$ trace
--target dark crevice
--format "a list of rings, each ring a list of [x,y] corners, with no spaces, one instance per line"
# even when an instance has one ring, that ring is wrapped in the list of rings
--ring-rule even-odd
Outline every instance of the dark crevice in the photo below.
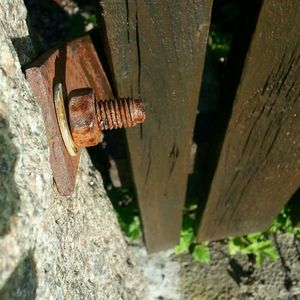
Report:
[[[129,18],[129,7],[128,0],[124,1],[126,2],[126,15],[127,31],[127,39],[129,45],[130,42],[130,33]]]
[[[93,0],[93,4],[98,8],[95,10],[97,18],[97,22],[99,26],[99,31],[95,31],[95,34],[92,33],[92,39],[98,55],[104,68],[106,74],[110,83],[114,96],[118,96],[118,91],[116,81],[115,83],[114,71],[111,54],[110,44],[108,40],[106,24],[104,18],[103,19],[104,10],[102,1]]]
[[[252,2],[243,3],[240,9],[240,17],[236,25],[236,31],[233,37],[232,49],[229,55],[228,64],[224,73],[224,79],[221,88],[223,98],[218,109],[216,120],[220,120],[216,123],[214,139],[217,143],[212,143],[214,157],[218,158],[220,153],[221,146],[223,143],[227,127],[235,97],[242,73],[247,53],[256,24],[261,5],[261,1],[250,1]],[[213,176],[216,165],[211,167],[211,172]],[[212,159],[211,161],[216,163],[219,159]]]
[[[137,205],[136,202],[136,196],[134,192],[134,184],[129,155],[128,146],[125,130],[121,129],[108,131],[104,132],[104,139],[102,144],[88,149],[92,159],[101,173],[105,183],[105,187],[108,193],[111,198],[112,202],[118,202],[118,198],[113,195],[123,196],[118,192],[123,189],[129,189],[133,192],[130,196],[133,202],[134,210]],[[96,10],[99,27],[99,32],[95,32],[93,42],[103,65],[115,97],[119,96],[118,86],[114,74],[114,67],[112,57],[112,52],[110,48],[111,44],[108,39],[106,24],[104,17],[104,5],[115,5],[115,3],[106,2],[105,4],[101,1],[93,1],[98,8]],[[127,36],[128,44],[130,41],[130,14],[129,10],[130,1],[126,0],[125,4],[126,8]],[[96,157],[100,147],[103,158],[105,156],[106,167],[100,165],[97,161],[97,157],[92,158],[96,153]],[[114,180],[112,173],[118,173],[119,180]],[[133,93],[131,84],[131,88],[131,97]],[[112,166],[111,162],[113,162],[116,167]]]
[[[205,207],[205,203],[209,194],[210,186],[215,173],[227,129],[237,89],[239,85],[246,57],[256,25],[262,2],[261,0],[249,1],[245,2],[232,0],[230,3],[235,8],[236,12],[230,20],[227,27],[222,27],[227,29],[232,38],[231,48],[228,56],[222,64],[218,67],[220,91],[219,93],[220,97],[217,106],[215,110],[211,112],[212,119],[209,133],[204,150],[204,156],[202,152],[202,160],[205,159],[205,161],[202,165],[203,179],[202,177],[201,200],[197,216],[197,223],[199,223]],[[222,7],[229,3],[223,0],[215,0],[213,6],[211,31],[214,30],[215,19],[222,17]],[[205,76],[207,76],[204,69],[203,78],[204,78],[201,89],[200,102],[206,99],[202,97],[205,90]],[[199,116],[201,118],[201,108]],[[195,123],[197,127],[198,119]],[[197,143],[199,148],[201,144]],[[196,126],[195,130],[198,130]]]
[[[145,184],[147,184],[148,180],[151,167],[151,158],[149,158],[148,163],[146,174]]]
[[[261,146],[260,144],[261,149],[265,149],[263,147],[268,144],[268,139],[273,131],[274,128],[276,124],[276,120],[275,123],[274,125],[273,122],[274,124],[274,120],[270,120],[270,123],[269,123],[266,131],[265,131],[261,141]],[[267,158],[267,155],[265,155],[265,158]]]
[[[147,184],[150,171],[151,165],[151,157],[152,145],[151,138],[149,142],[148,154],[147,161],[148,159],[148,164],[146,174],[145,184]]]
[[[242,157],[245,152],[248,146],[250,140],[253,136],[253,132],[256,127],[257,124],[263,114],[264,110],[264,106],[260,111],[258,115],[254,121],[247,136],[247,138],[242,150],[241,155]]]
[[[96,27],[91,31],[89,33],[98,56],[101,62],[101,64],[108,80],[109,81],[113,96],[116,97],[116,95],[118,95],[117,91],[116,86],[114,83],[113,75],[111,71],[111,67],[110,66],[108,53],[104,50],[106,46],[103,40],[103,29],[101,28]]]
[[[281,128],[281,126],[279,125],[277,125],[277,129],[276,130],[273,138],[267,150],[265,156],[265,160],[270,154],[271,150],[272,150],[278,136],[280,132]]]
[[[282,71],[283,66],[284,66],[286,54],[287,54],[287,49],[286,46],[283,52],[282,57],[280,61],[279,66],[278,66],[276,74],[273,76],[276,78],[280,77],[279,75],[280,71]]]
[[[285,97],[288,98],[290,97],[290,94],[295,87],[296,83],[296,80],[294,80],[291,84],[289,88],[286,93]]]
[[[170,177],[174,170],[176,164],[176,160],[173,160],[171,166],[169,170],[168,176]]]
[[[276,103],[276,99],[274,96],[274,99],[268,108],[267,116],[269,116],[273,110],[273,106],[274,107]],[[267,105],[266,103],[265,106]]]
[[[291,209],[291,219],[294,227],[300,227],[300,187],[293,195],[289,201],[288,205]],[[299,258],[300,260],[300,257]]]
[[[136,1],[136,13],[135,17],[136,35],[136,40],[137,50],[138,68],[138,93],[140,96],[141,92],[141,52],[140,47],[139,30],[138,12],[138,1]]]
[[[196,226],[200,219],[205,206],[213,176],[216,168],[231,112],[234,98],[240,79],[244,64],[245,59],[256,24],[257,18],[260,10],[261,2],[257,0],[247,4],[237,0],[223,1],[225,0],[215,0],[213,6],[210,33],[210,38],[214,38],[214,32],[218,32],[220,26],[221,30],[221,36],[225,37],[231,45],[231,49],[228,56],[223,54],[222,61],[215,58],[219,57],[219,53],[208,45],[203,72],[201,89],[198,108],[199,112],[197,115],[194,133],[194,142],[197,146],[197,151],[194,159],[193,173],[189,176],[186,200],[186,207],[197,202],[198,208],[198,212]]]
[[[143,140],[143,124],[140,124],[139,128],[140,130],[139,129],[140,135],[140,139]]]
[[[262,96],[266,93],[265,92],[267,89],[270,83],[271,75],[272,74],[269,74],[265,83],[262,90],[261,94]]]
[[[238,177],[239,173],[239,171],[237,171],[232,178],[232,179],[225,193],[224,194],[224,199],[227,199],[229,194],[231,193],[231,189],[233,188],[235,182]],[[227,208],[230,200],[226,201],[225,200],[225,205]]]
[[[292,55],[287,65],[288,65],[288,69],[286,70],[282,70],[283,74],[278,77],[277,80],[277,84],[274,88],[274,91],[276,88],[276,94],[278,95],[281,91],[281,90],[285,83],[288,77],[289,76],[294,65],[295,64],[293,64],[295,60],[294,53],[295,55],[295,50],[294,50]],[[282,58],[282,62],[280,63],[284,63],[284,58]]]

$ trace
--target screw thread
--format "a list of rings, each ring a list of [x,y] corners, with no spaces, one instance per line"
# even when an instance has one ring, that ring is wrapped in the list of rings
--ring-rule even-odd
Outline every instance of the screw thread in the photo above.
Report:
[[[145,115],[144,104],[141,99],[121,98],[116,99],[109,99],[101,101],[96,101],[96,107],[98,123],[101,130],[114,129],[125,127],[131,127],[139,123],[142,123],[145,119]]]

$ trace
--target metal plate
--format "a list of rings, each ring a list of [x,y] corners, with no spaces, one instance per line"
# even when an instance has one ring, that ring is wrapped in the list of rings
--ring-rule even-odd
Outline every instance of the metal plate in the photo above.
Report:
[[[80,149],[76,156],[70,156],[65,146],[61,136],[57,120],[56,115],[53,97],[53,87],[61,82],[65,87],[66,93],[65,100],[72,90],[84,88],[92,88],[95,93],[96,99],[112,98],[112,92],[106,75],[101,64],[89,35],[86,35],[68,43],[59,49],[53,50],[45,54],[37,60],[25,70],[26,77],[30,84],[33,92],[42,110],[50,153],[50,162],[54,179],[59,193],[66,196],[71,194],[74,190],[78,165],[80,157]]]

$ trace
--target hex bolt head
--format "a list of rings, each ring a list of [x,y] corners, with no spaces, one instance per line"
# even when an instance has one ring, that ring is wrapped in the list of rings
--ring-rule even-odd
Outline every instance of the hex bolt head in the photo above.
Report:
[[[97,118],[94,93],[92,89],[79,89],[71,92],[69,98],[69,120],[70,130],[74,141],[77,146],[82,147],[88,147],[96,145],[102,141],[102,135],[99,127]]]
[[[70,130],[75,144],[80,147],[88,147],[97,145],[103,138],[102,130],[112,129],[135,126],[136,124],[144,122],[145,118],[144,102],[140,99],[122,98],[116,99],[96,100],[92,89],[79,89],[81,90],[71,91],[69,98],[69,116]]]

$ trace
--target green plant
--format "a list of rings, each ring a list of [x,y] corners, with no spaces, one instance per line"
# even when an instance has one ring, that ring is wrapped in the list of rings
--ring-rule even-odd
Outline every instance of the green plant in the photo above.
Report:
[[[210,255],[207,243],[204,243],[200,244],[196,242],[196,239],[195,234],[193,229],[194,227],[194,219],[187,215],[184,215],[182,229],[180,235],[180,239],[179,243],[175,248],[175,253],[178,254],[187,253],[191,253],[193,258],[197,261],[203,263],[208,263],[210,260]]]
[[[208,44],[211,50],[216,61],[222,61],[227,58],[230,50],[232,37],[231,34],[227,33],[228,32],[223,32],[220,30],[214,30],[210,32],[209,37],[209,42]]]
[[[224,1],[214,1],[214,7],[212,16],[211,25],[209,36],[208,45],[212,51],[214,59],[218,62],[224,63],[227,59],[231,47],[234,34],[236,27],[237,22],[240,16],[240,12],[243,5],[239,1],[229,0]]]
[[[70,30],[70,36],[71,38],[75,38],[81,35],[85,32],[86,32],[86,26],[90,24],[93,28],[94,27],[97,25],[97,20],[96,15],[92,14],[92,15],[85,16],[79,12],[75,14],[70,16],[69,18]]]
[[[273,243],[272,237],[280,232],[294,235],[296,238],[300,239],[300,228],[293,226],[290,215],[290,208],[286,207],[280,213],[268,230],[264,232],[254,233],[239,237],[232,237],[228,239],[228,244],[229,254],[232,255],[239,253],[252,256],[255,260],[255,264],[258,268],[262,266],[266,258],[268,258],[272,261],[278,260],[279,255],[277,250]],[[190,253],[195,260],[204,263],[210,262],[210,254],[209,252],[208,243],[197,243],[194,231],[194,218],[190,216],[190,209],[187,209],[184,216],[182,229],[181,231],[179,244],[175,247],[175,254]]]
[[[201,263],[209,263],[210,259],[210,254],[209,249],[207,245],[207,243],[203,244],[196,244],[192,252],[192,257],[197,261]]]
[[[290,209],[291,208],[287,207],[282,210],[278,216],[267,231],[259,233],[255,233],[240,237],[235,237],[229,238],[228,244],[230,256],[238,253],[252,255],[255,259],[255,263],[257,267],[261,267],[266,257],[273,261],[278,259],[279,255],[277,250],[275,246],[273,245],[272,236],[277,234],[279,232],[290,234],[293,234],[296,238],[300,238],[300,227],[294,227],[290,215]]]
[[[134,194],[132,190],[127,188],[121,187],[123,188],[113,188],[108,191],[108,195],[111,200],[113,206],[115,210],[119,224],[121,229],[124,233],[129,239],[134,240],[140,238],[141,234],[141,224],[139,216],[138,208],[136,203],[134,200]]]
[[[134,215],[132,220],[129,224],[125,223],[121,217],[119,216],[118,215],[118,220],[121,228],[124,233],[128,238],[132,240],[136,240],[140,238],[141,234],[141,229],[140,218],[136,215]]]
[[[293,225],[291,218],[291,208],[287,206],[286,208],[282,209],[280,213],[271,226],[268,231],[270,234],[274,234],[278,232],[289,233],[287,234],[292,234],[296,237],[294,238],[300,239],[300,227],[297,227]]]
[[[229,255],[234,255],[237,253],[245,254],[254,256],[256,266],[258,267],[262,266],[265,258],[268,257],[273,261],[278,259],[279,257],[278,253],[272,242],[269,237],[266,233],[257,233],[253,234],[250,234],[246,236],[240,237],[229,238],[228,244],[229,250]]]

